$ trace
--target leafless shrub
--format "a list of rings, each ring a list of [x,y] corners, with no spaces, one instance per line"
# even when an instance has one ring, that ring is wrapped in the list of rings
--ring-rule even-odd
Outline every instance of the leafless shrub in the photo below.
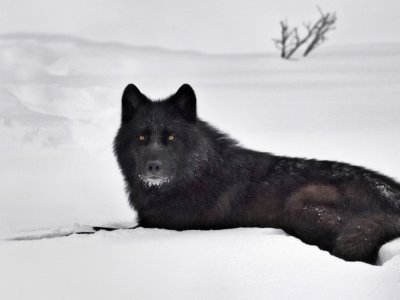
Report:
[[[303,52],[303,56],[307,56],[312,51],[327,39],[326,35],[328,31],[336,29],[334,28],[337,18],[336,13],[324,13],[318,6],[318,10],[321,16],[314,24],[308,23],[303,24],[306,30],[306,34],[301,38],[297,27],[291,29],[286,20],[280,22],[281,28],[281,37],[273,40],[277,48],[281,50],[281,57],[285,59],[290,59],[295,52],[303,45],[307,45],[305,51]]]

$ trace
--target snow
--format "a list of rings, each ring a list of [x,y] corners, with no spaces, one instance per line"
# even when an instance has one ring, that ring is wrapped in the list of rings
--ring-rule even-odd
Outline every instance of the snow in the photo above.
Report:
[[[169,182],[170,179],[168,177],[162,178],[142,177],[144,176],[139,175],[139,179],[149,187],[160,187],[164,184]]]
[[[400,252],[400,237],[396,239],[383,245],[380,250],[379,252],[377,264],[382,265],[389,261],[393,259],[393,257],[397,256],[396,260],[397,259],[398,259]]]
[[[344,161],[369,167],[398,179],[400,175],[400,143],[398,139],[400,104],[400,44],[391,43],[338,46],[324,46],[307,59],[288,62],[278,58],[277,53],[263,54],[212,55],[189,51],[169,51],[161,48],[133,47],[115,43],[95,43],[71,37],[23,34],[0,36],[0,179],[0,299],[263,299],[268,298],[397,299],[400,292],[400,238],[381,247],[378,266],[341,260],[274,229],[238,229],[218,231],[192,231],[180,232],[139,228],[64,237],[59,236],[87,230],[94,225],[128,227],[135,226],[135,215],[127,203],[123,181],[112,153],[112,141],[119,124],[120,98],[124,87],[130,82],[135,83],[148,96],[158,99],[174,93],[185,81],[193,86],[198,97],[198,110],[201,117],[253,149],[287,155]]]
[[[378,267],[360,263],[348,263],[337,259],[313,246],[304,245],[298,240],[274,229],[242,229],[204,232],[198,231],[179,232],[139,228],[132,231],[126,230],[111,233],[101,232],[94,235],[81,235],[64,238],[33,241],[10,242],[2,246],[0,260],[2,268],[9,271],[0,273],[1,282],[5,283],[0,292],[4,299],[32,299],[32,295],[42,299],[224,299],[291,299],[295,298],[320,299],[397,299],[399,291],[399,257],[391,262],[390,266]]]

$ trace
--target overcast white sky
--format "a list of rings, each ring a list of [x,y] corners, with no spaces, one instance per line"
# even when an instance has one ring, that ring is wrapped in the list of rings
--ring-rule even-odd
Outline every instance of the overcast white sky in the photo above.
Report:
[[[229,53],[236,52],[259,52],[270,51],[274,48],[271,38],[279,34],[279,20],[286,17],[291,24],[300,24],[304,20],[315,20],[319,15],[315,8],[317,4],[326,11],[338,11],[338,30],[331,34],[331,44],[400,41],[400,0],[394,0],[281,0],[277,1],[255,0],[203,0],[199,1],[177,0],[155,0],[151,1],[123,0],[0,0],[0,33],[19,32],[28,32],[51,33],[72,35],[97,41],[115,41],[137,45],[151,45],[177,49],[190,49],[211,52]]]

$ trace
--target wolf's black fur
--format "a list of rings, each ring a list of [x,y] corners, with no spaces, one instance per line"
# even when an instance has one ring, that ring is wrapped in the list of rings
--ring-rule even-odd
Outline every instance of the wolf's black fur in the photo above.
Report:
[[[242,148],[236,142],[198,118],[196,112],[196,97],[191,87],[186,84],[166,100],[152,102],[132,84],[125,89],[122,99],[122,123],[115,140],[115,153],[126,182],[130,204],[137,212],[140,226],[180,230],[193,229],[216,229],[240,227],[271,227],[280,228],[310,244],[314,244],[346,260],[373,263],[382,244],[400,235],[400,185],[392,179],[364,168],[333,161],[322,161],[271,155]]]

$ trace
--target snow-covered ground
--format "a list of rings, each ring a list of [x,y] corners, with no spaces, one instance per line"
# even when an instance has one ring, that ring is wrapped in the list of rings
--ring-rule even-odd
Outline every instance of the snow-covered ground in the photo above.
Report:
[[[63,36],[19,35],[2,35],[0,42],[0,299],[242,299],[295,298],[398,299],[400,290],[400,240],[389,243],[382,248],[379,261],[382,266],[345,262],[274,229],[241,229],[201,232],[197,231],[179,232],[145,229],[125,230],[42,240],[10,241],[6,238],[55,235],[83,225],[133,226],[135,215],[127,204],[122,179],[112,154],[112,139],[119,125],[120,99],[123,88],[131,81],[150,97],[161,98],[173,93],[184,82],[190,83],[198,95],[199,115],[251,148],[280,154],[338,160],[366,166],[400,179],[400,142],[397,135],[400,130],[400,44],[371,44],[347,46],[324,46],[307,59],[289,62],[279,59],[277,53],[264,54],[211,55],[187,51],[180,52],[148,47],[139,48],[113,43],[95,43]]]

